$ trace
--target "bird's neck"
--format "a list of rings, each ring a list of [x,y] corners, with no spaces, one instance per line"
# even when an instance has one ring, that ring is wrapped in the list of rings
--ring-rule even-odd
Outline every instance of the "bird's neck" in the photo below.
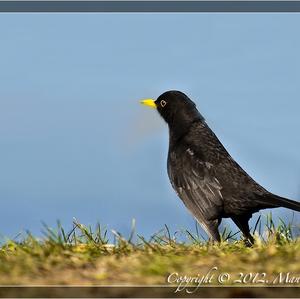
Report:
[[[194,116],[194,118],[180,118],[180,121],[176,121],[176,119],[171,123],[169,125],[169,143],[170,147],[172,147],[176,145],[184,136],[186,136],[193,126],[194,123],[199,122],[205,122],[203,116],[199,113]]]

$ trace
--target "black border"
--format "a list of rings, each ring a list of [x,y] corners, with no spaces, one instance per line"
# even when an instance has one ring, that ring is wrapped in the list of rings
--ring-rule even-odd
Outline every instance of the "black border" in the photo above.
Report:
[[[300,12],[300,1],[0,1],[0,12],[236,12],[234,13],[243,12]]]
[[[300,292],[300,287],[294,287],[290,286],[284,287],[261,287],[254,286],[252,287],[234,287],[230,286],[214,287],[201,287],[192,293],[188,293],[185,291],[175,292],[176,287],[164,286],[51,286],[0,286],[0,298],[86,298],[158,298],[299,298]]]

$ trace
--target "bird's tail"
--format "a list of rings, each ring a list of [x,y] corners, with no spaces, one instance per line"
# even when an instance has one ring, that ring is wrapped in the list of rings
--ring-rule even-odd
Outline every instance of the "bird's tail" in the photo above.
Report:
[[[267,194],[264,194],[266,195],[260,197],[261,203],[265,203],[268,208],[277,207],[282,207],[294,210],[300,212],[300,202],[299,202],[282,197],[271,193]]]

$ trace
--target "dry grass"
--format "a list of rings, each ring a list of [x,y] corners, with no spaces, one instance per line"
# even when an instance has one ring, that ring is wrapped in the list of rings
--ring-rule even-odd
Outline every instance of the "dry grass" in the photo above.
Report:
[[[110,245],[107,235],[107,231],[103,231],[99,224],[94,230],[75,221],[71,232],[66,233],[59,223],[55,230],[45,226],[45,238],[37,239],[29,233],[20,241],[7,240],[0,248],[0,285],[13,284],[49,284],[88,285],[137,284],[146,285],[154,284],[163,285],[167,284],[167,277],[172,273],[178,273],[178,276],[200,277],[216,266],[218,270],[213,270],[214,278],[211,284],[219,284],[217,278],[222,273],[230,273],[231,279],[227,283],[233,283],[234,279],[240,278],[239,273],[248,274],[248,284],[253,284],[252,278],[257,273],[267,273],[265,279],[271,283],[281,272],[285,273],[289,272],[300,275],[300,239],[292,237],[291,226],[281,223],[276,228],[270,216],[265,227],[258,230],[260,223],[259,221],[254,229],[261,232],[255,234],[256,244],[250,248],[246,246],[243,241],[234,240],[232,234],[226,230],[223,233],[223,240],[221,244],[212,244],[202,239],[199,233],[181,232],[185,237],[185,241],[178,241],[178,233],[172,235],[167,227],[147,240],[141,236],[135,234],[133,229],[131,235],[126,239],[118,233],[113,231],[114,240]],[[255,280],[263,278],[261,274]],[[252,273],[250,278],[248,273]]]

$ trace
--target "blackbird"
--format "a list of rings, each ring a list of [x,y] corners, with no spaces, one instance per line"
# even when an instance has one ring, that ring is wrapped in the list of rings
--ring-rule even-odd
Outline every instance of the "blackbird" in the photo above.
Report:
[[[142,104],[155,108],[168,125],[169,129],[169,147],[167,163],[167,171],[172,186],[187,208],[202,226],[213,241],[220,241],[220,236],[218,228],[222,218],[231,218],[243,234],[246,240],[253,244],[254,240],[249,228],[249,221],[253,214],[261,209],[283,207],[300,212],[300,203],[274,194],[268,191],[250,177],[230,155],[207,124],[204,118],[198,111],[194,102],[186,95],[179,91],[167,91],[158,97],[157,100],[149,99],[141,100]]]

